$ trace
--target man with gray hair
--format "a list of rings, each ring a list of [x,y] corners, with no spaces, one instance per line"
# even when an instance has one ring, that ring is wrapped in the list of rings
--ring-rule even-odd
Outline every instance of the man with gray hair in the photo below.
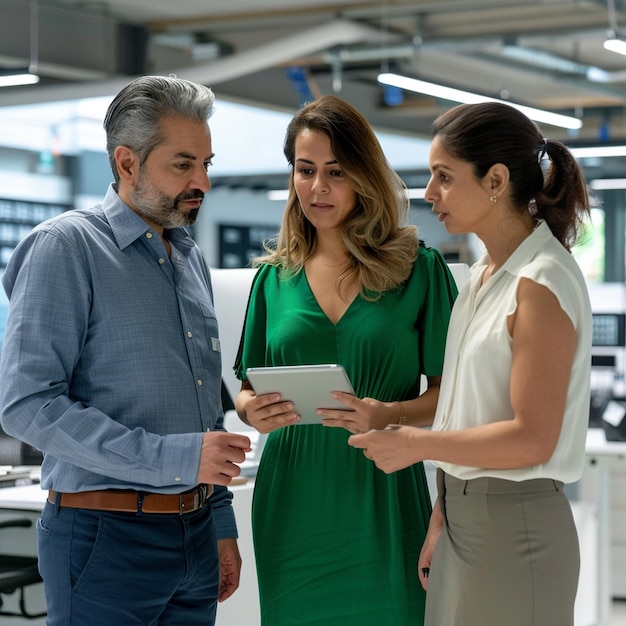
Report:
[[[0,418],[4,431],[44,452],[41,485],[49,494],[38,525],[38,556],[45,589],[49,626],[214,624],[217,602],[227,598],[238,588],[241,564],[230,492],[227,488],[251,446],[246,436],[224,432],[221,399],[221,357],[210,276],[202,253],[184,228],[195,223],[210,182],[206,171],[213,157],[209,120],[215,97],[209,88],[173,77],[145,76],[132,81],[113,99],[104,121],[109,159],[115,180],[100,205],[87,210],[72,210],[39,225],[16,247],[2,280],[10,305],[0,365]]]

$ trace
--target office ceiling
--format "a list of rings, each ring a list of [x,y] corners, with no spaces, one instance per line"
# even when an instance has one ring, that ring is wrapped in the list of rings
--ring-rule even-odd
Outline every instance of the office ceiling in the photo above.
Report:
[[[396,71],[417,78],[580,117],[584,125],[579,132],[544,126],[547,137],[585,141],[626,139],[626,57],[603,49],[608,30],[626,33],[626,0],[178,0],[113,0],[94,2],[79,0],[0,0],[0,68],[36,64],[42,81],[37,85],[0,89],[0,106],[113,94],[135,74],[174,74],[210,85],[218,97],[290,111],[319,93],[337,93],[356,105],[377,128],[428,138],[431,121],[452,102],[404,92],[400,102],[391,103],[376,78],[381,69]]]

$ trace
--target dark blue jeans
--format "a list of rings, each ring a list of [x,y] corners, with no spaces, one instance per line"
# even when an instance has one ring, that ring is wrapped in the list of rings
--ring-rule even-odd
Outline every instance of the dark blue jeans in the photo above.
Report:
[[[115,513],[57,507],[47,501],[37,525],[39,566],[44,583],[48,614],[47,626],[149,626],[214,625],[219,589],[219,560],[213,516],[209,503],[201,510],[183,515]]]

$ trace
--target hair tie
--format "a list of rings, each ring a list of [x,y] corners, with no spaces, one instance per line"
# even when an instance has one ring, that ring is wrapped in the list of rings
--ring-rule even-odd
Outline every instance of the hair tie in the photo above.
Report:
[[[543,159],[547,152],[548,144],[548,139],[544,137],[541,146],[539,147],[538,162],[541,163],[542,159]]]

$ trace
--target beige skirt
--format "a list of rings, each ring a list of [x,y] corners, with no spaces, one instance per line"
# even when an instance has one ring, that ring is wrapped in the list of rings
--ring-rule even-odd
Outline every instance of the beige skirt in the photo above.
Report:
[[[444,527],[434,553],[429,576],[429,588],[427,593],[425,626],[572,626],[580,563],[577,533],[569,503],[563,492],[562,483],[548,479],[537,479],[520,482],[491,478],[481,478],[468,481],[456,479],[438,470],[438,491],[444,517]]]

